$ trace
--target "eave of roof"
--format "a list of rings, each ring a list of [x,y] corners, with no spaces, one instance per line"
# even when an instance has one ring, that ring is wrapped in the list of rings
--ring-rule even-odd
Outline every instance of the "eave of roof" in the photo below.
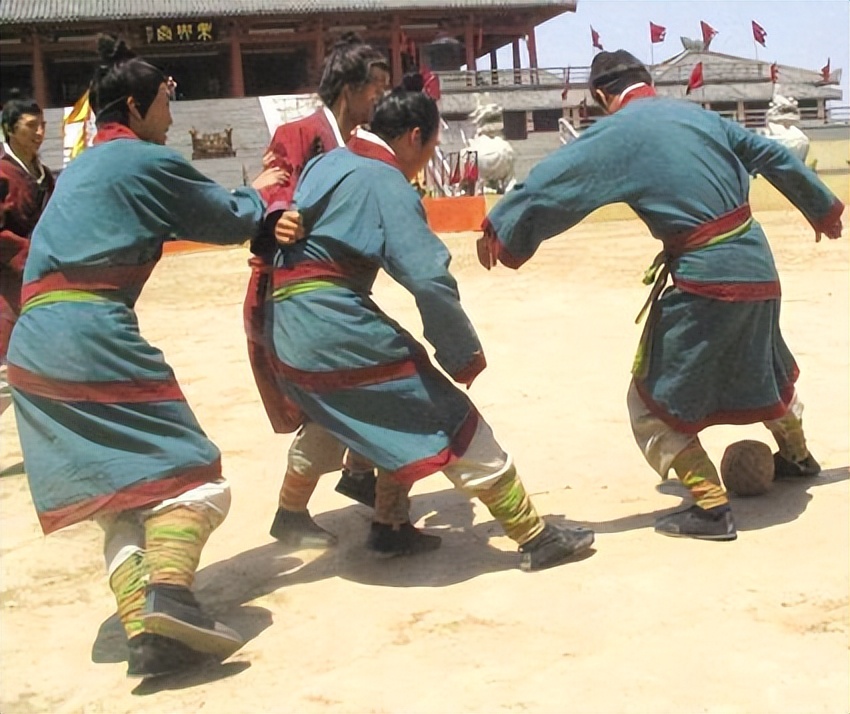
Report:
[[[123,0],[113,0],[4,0],[0,5],[0,25],[43,24],[62,22],[82,22],[149,19],[154,18],[179,18],[287,15],[309,15],[334,12],[366,12],[383,13],[402,10],[484,10],[553,9],[562,8],[563,12],[576,10],[577,0],[443,0],[439,2],[428,0]]]

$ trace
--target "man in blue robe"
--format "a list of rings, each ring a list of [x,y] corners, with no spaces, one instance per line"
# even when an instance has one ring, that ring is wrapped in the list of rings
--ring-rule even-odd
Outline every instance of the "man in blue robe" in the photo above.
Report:
[[[779,330],[780,282],[763,228],[752,217],[748,203],[750,175],[761,174],[801,211],[817,233],[839,238],[843,205],[806,165],[778,143],[762,137],[693,103],[656,97],[649,72],[639,60],[623,50],[597,54],[590,69],[590,90],[609,116],[596,123],[577,140],[548,156],[487,216],[478,256],[488,270],[498,262],[515,269],[531,258],[542,242],[572,227],[597,208],[616,202],[627,203],[664,247],[645,280],[653,285],[647,322],[635,362],[627,400],[634,435],[649,464],[665,479],[671,467],[694,497],[694,506],[658,519],[655,531],[666,535],[725,541],[737,536],[725,489],[697,434],[710,425],[764,422],[780,447],[774,457],[776,478],[815,476],[821,469],[808,450],[801,422],[802,407],[794,386],[799,370]]]

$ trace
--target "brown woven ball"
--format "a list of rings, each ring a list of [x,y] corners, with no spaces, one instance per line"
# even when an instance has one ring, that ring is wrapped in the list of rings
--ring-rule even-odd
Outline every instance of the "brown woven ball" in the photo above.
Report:
[[[763,494],[769,490],[774,478],[774,464],[773,457],[770,447],[761,442],[753,440],[744,440],[731,444],[725,451],[720,465],[721,476],[727,490],[739,496],[754,496]]]

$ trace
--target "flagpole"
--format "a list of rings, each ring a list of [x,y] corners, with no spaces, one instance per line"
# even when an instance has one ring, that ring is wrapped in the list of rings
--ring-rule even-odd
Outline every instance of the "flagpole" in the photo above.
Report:
[[[651,60],[650,64],[654,67],[654,44],[651,40],[650,46],[651,52]]]
[[[756,61],[758,61],[758,53],[757,46],[758,46],[756,41],[754,37],[753,42],[754,46],[755,56]]]

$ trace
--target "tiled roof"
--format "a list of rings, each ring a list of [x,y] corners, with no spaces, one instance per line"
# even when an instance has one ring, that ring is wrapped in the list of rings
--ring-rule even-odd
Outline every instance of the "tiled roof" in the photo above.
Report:
[[[419,0],[148,0],[1,0],[0,5],[0,25],[29,23],[33,24],[74,21],[125,20],[159,18],[178,18],[293,14],[298,15],[348,11],[385,12],[394,10],[433,9],[460,10],[506,8],[551,8],[562,7],[564,11],[575,10],[576,0]]]

